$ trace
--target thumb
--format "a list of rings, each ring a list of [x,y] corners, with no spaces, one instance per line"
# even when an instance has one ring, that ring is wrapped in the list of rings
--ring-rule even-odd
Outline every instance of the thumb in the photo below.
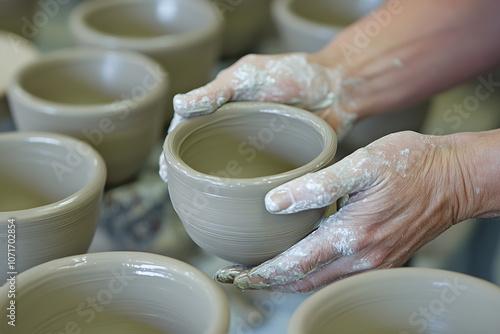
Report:
[[[293,213],[305,210],[319,208],[332,204],[340,198],[351,193],[367,189],[372,186],[378,175],[378,164],[369,157],[366,149],[362,148],[335,164],[327,168],[314,173],[310,173],[282,185],[268,192],[265,197],[265,204],[268,211],[272,213],[283,214]]]

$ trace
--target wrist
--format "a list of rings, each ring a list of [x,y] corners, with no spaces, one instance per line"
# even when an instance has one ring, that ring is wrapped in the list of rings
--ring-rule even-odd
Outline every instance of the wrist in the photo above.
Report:
[[[453,187],[451,187],[456,194],[456,221],[458,222],[469,218],[488,217],[496,216],[500,215],[500,150],[498,149],[500,141],[500,129],[497,130],[473,133],[460,133],[442,137],[442,140],[447,142],[453,147],[454,157],[450,174],[453,179],[450,181]]]

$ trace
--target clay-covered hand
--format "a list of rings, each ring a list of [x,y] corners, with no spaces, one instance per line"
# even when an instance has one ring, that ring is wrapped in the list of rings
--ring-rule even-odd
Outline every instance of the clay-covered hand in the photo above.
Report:
[[[234,266],[221,269],[215,276],[220,282],[233,283],[238,289],[269,289],[293,292],[304,292],[314,290],[334,281],[356,273],[374,269],[400,266],[419,248],[454,224],[471,216],[471,208],[468,202],[466,181],[454,142],[446,137],[426,136],[411,132],[401,132],[384,137],[327,168],[291,181],[269,192],[265,199],[267,210],[277,214],[287,214],[307,209],[323,207],[333,203],[345,195],[350,195],[348,201],[333,215],[323,220],[318,228],[304,239],[274,258],[254,268]]]
[[[344,74],[341,66],[334,68],[322,65],[318,62],[319,58],[317,54],[293,53],[278,55],[248,55],[242,58],[233,65],[220,72],[215,80],[204,86],[184,94],[178,94],[174,97],[173,102],[175,113],[170,125],[169,132],[173,130],[178,124],[190,118],[212,113],[222,105],[230,101],[259,101],[283,103],[293,105],[313,112],[327,121],[335,131],[339,140],[350,130],[357,117],[355,113],[345,110],[354,102],[349,99],[349,90],[355,86],[357,81],[352,78],[344,78]],[[165,160],[162,153],[160,157],[160,176],[167,183],[168,174]]]
[[[297,106],[316,113],[328,121],[340,137],[349,129],[356,118],[356,115],[345,111],[342,105],[347,99],[345,90],[346,82],[340,67],[332,68],[321,65],[315,60],[317,56],[312,54],[298,53],[277,55],[248,55],[242,58],[233,65],[219,73],[215,80],[205,86],[186,93],[176,95],[173,101],[175,113],[174,119],[171,124],[171,129],[176,126],[179,122],[192,117],[212,113],[223,104],[230,101],[261,101],[283,103]]]

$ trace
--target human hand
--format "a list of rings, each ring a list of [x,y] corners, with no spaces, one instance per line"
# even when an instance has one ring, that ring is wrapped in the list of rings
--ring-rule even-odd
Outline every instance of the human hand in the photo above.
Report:
[[[232,266],[220,270],[215,277],[219,282],[232,283],[239,289],[268,289],[290,292],[304,292],[314,290],[334,281],[363,271],[400,266],[419,248],[454,224],[471,216],[472,212],[466,179],[463,173],[456,148],[451,140],[441,137],[426,136],[411,132],[400,132],[382,138],[350,155],[339,162],[323,170],[309,174],[289,182],[269,192],[265,199],[267,210],[277,214],[286,214],[329,205],[346,195],[350,195],[347,203],[334,214],[324,220],[314,232],[278,256],[254,268]]]
[[[335,68],[320,65],[318,55],[299,53],[278,55],[249,55],[242,58],[233,65],[219,73],[216,79],[204,86],[184,94],[177,94],[174,98],[173,102],[175,113],[169,129],[169,133],[180,123],[190,118],[211,113],[225,103],[231,101],[261,101],[283,103],[293,105],[313,112],[327,121],[335,131],[339,139],[349,131],[357,117],[355,113],[346,111],[347,107],[353,102],[349,100],[349,90],[357,83],[351,78],[344,78],[343,70],[340,65]],[[165,182],[168,178],[165,158],[161,154],[160,159],[160,175]]]

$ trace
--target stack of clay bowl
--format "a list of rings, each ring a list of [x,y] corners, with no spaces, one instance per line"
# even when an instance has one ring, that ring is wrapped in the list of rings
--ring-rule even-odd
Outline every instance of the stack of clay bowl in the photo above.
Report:
[[[140,52],[151,57],[160,63],[169,75],[171,85],[168,91],[168,102],[177,93],[183,93],[203,85],[211,79],[214,66],[220,55],[222,26],[222,20],[214,5],[203,0],[87,0],[78,5],[71,14],[69,21],[71,31],[78,45],[88,47],[96,47],[114,50],[132,50]],[[170,102],[166,119],[170,120],[173,110]]]
[[[429,334],[434,333],[441,334],[498,333],[500,326],[500,287],[475,277],[444,270],[420,268],[399,268],[375,271],[359,274],[334,283],[315,293],[303,302],[292,316],[288,329],[288,334],[323,334],[338,333],[361,334],[403,334],[418,333]]]
[[[168,185],[172,203],[192,239],[205,250],[229,261],[242,264],[258,264],[274,256],[288,248],[312,231],[324,215],[324,209],[309,210],[289,215],[272,215],[265,209],[264,200],[266,192],[301,175],[321,169],[332,162],[336,148],[336,137],[331,127],[324,121],[312,113],[293,107],[279,104],[256,102],[234,102],[223,106],[213,114],[192,119],[181,124],[167,136],[164,146],[164,152],[168,167]]]
[[[223,334],[228,332],[229,322],[229,307],[223,292],[213,280],[192,266],[174,259],[147,253],[121,252],[105,252],[65,258],[52,261],[30,269],[17,277],[15,303],[16,327],[8,325],[12,298],[8,297],[9,283],[0,289],[0,333],[25,334],[30,333],[105,333],[138,334]]]
[[[0,260],[0,282],[4,283],[8,277],[41,263],[64,256],[85,253],[88,249],[98,222],[102,196],[106,177],[106,169],[101,157],[92,147],[81,141],[65,136],[48,133],[18,132],[6,132],[0,134],[0,150],[2,157],[0,161],[0,242],[2,249]]]

